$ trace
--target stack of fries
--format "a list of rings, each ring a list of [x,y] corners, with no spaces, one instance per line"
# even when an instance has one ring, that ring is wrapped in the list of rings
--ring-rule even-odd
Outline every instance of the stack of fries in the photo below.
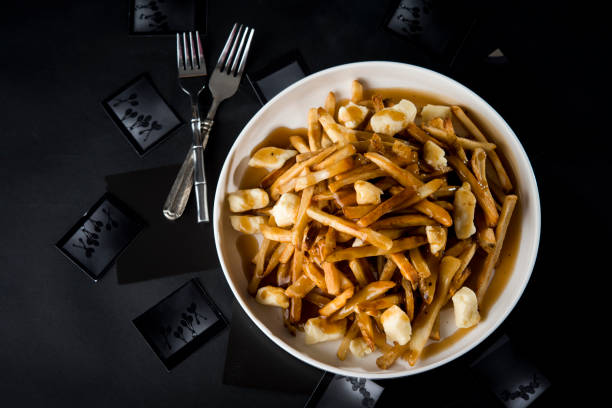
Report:
[[[229,195],[232,224],[240,232],[264,235],[258,251],[252,262],[254,266],[248,289],[260,303],[282,308],[285,325],[292,333],[303,329],[307,344],[340,339],[337,357],[344,361],[349,351],[360,357],[379,349],[378,366],[387,369],[400,357],[414,365],[429,339],[439,340],[439,310],[452,300],[458,327],[469,327],[479,322],[478,308],[491,279],[517,199],[512,193],[513,186],[493,145],[459,106],[426,105],[420,111],[411,101],[383,99],[379,94],[365,100],[362,83],[352,81],[350,100],[337,105],[335,95],[330,92],[322,107],[309,109],[307,138],[297,135],[289,137],[290,148],[270,146],[256,151],[248,164],[269,170],[257,188],[238,191]],[[455,132],[459,122],[472,137],[458,137]],[[484,259],[477,271],[471,261],[479,251]],[[463,284],[473,274],[470,289]]]

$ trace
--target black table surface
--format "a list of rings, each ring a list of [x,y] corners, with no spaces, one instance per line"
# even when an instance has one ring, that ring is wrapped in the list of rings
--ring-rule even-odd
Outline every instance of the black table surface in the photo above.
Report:
[[[56,250],[53,244],[106,190],[108,176],[180,164],[192,137],[187,126],[141,159],[105,114],[100,101],[140,73],[148,72],[162,94],[185,119],[188,115],[188,99],[177,89],[173,36],[137,37],[128,35],[128,1],[31,2],[5,7],[1,15],[0,146],[0,406],[159,407],[252,406],[302,407],[308,394],[226,385],[222,382],[229,332],[227,328],[169,373],[163,368],[130,321],[192,277],[198,277],[231,322],[233,296],[219,267],[128,283],[120,281],[114,268],[95,284]],[[611,138],[607,126],[609,104],[594,101],[605,85],[594,74],[606,46],[602,26],[596,23],[597,11],[575,4],[534,5],[511,2],[497,10],[479,7],[479,19],[465,50],[483,45],[483,49],[450,65],[384,29],[385,19],[396,1],[282,2],[210,1],[205,50],[210,68],[219,53],[231,24],[237,20],[257,28],[247,71],[257,71],[278,55],[298,48],[312,72],[348,62],[375,60],[401,61],[435,69],[464,83],[486,99],[511,125],[528,153],[538,181],[542,203],[542,233],[538,259],[530,282],[519,303],[495,334],[504,333],[548,378],[552,385],[532,406],[546,406],[586,391],[575,383],[593,377],[583,364],[599,352],[584,346],[599,335],[605,320],[587,324],[585,315],[597,316],[598,284],[610,269],[602,260],[610,223],[605,202]],[[212,192],[222,163],[235,138],[261,105],[245,80],[235,96],[222,104],[205,157]],[[389,382],[390,394],[423,406],[452,406],[452,398],[441,398],[440,388],[452,383],[453,363],[428,373]],[[500,48],[510,61],[506,68],[484,67],[477,52]],[[205,245],[211,245],[209,225],[200,230]],[[261,376],[266,376],[265,361],[261,361]]]

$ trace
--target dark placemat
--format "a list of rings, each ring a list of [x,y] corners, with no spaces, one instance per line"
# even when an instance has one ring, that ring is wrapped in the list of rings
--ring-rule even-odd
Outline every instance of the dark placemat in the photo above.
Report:
[[[220,267],[214,241],[213,230],[211,223],[197,223],[193,197],[190,198],[184,213],[178,220],[172,221],[166,219],[161,212],[163,204],[178,172],[180,166],[168,166],[152,169],[107,176],[106,181],[108,190],[120,198],[141,214],[150,226],[133,244],[128,252],[124,253],[117,263],[117,277],[119,283],[129,283],[172,275],[213,269]],[[209,194],[209,205],[214,195]]]
[[[102,277],[114,263],[117,258],[146,225],[143,219],[117,198],[107,193],[100,198],[68,231],[56,244],[56,247],[83,271],[95,281]]]
[[[265,67],[253,73],[248,73],[247,76],[249,82],[252,86],[261,104],[263,105],[287,87],[310,74],[310,70],[299,51],[295,50],[275,59]]]
[[[208,295],[198,279],[194,278],[186,283],[138,317],[134,319],[133,323],[168,370],[172,369],[194,352],[208,340],[227,325],[225,319],[213,301]]]
[[[241,308],[235,300],[232,307],[232,318],[223,378],[223,383],[230,385],[267,389],[278,391],[308,394],[313,390],[321,376],[321,371],[300,361],[279,347],[263,334]]]
[[[156,147],[182,126],[184,122],[172,107],[167,103],[153,83],[148,74],[142,74],[119,89],[103,101],[103,107],[130,144],[140,156],[144,155]]]
[[[533,402],[549,387],[550,383],[540,370],[529,361],[514,348],[508,336],[504,335],[485,351],[471,366],[481,380],[507,408],[523,408],[528,406]]]
[[[321,378],[306,404],[304,408],[371,408],[376,405],[385,388],[373,380],[362,378],[347,377],[326,372]]]
[[[182,32],[198,30],[202,36],[206,33],[207,25],[207,8],[208,2],[205,0],[130,0],[129,11],[129,35],[149,36],[156,35],[171,35],[178,32]]]
[[[461,48],[470,30],[476,19],[476,14],[472,2],[455,2],[443,0],[402,0],[394,3],[389,12],[386,28],[392,32],[405,38],[443,62],[447,65],[450,65]]]

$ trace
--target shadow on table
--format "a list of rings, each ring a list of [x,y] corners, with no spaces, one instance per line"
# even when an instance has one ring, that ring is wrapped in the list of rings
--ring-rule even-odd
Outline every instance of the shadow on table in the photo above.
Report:
[[[106,176],[107,190],[123,201],[148,222],[148,226],[126,250],[116,264],[118,283],[129,283],[185,273],[218,268],[219,264],[214,242],[213,229],[210,223],[198,224],[196,220],[196,209],[192,198],[190,198],[183,216],[175,221],[169,221],[162,215],[162,207],[171,186],[178,172],[179,166],[169,166],[147,170]]]
[[[308,394],[314,389],[323,372],[300,361],[283,350],[269,339],[265,335],[249,318],[236,301],[234,301],[232,307],[231,331],[229,337],[223,380],[223,384],[288,392]]]

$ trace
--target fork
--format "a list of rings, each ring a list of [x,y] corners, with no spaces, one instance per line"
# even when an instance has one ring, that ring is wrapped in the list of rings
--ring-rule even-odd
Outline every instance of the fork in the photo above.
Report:
[[[186,33],[176,35],[177,44],[177,69],[180,88],[189,95],[192,113],[191,125],[193,136],[192,145],[172,187],[163,208],[163,213],[167,218],[172,220],[181,216],[186,205],[194,179],[194,164],[203,161],[202,154],[202,144],[201,123],[199,107],[199,96],[205,86],[205,81],[207,73],[199,32],[195,31],[196,42],[194,47],[193,34],[189,31],[188,42]]]
[[[211,105],[205,119],[201,123],[201,142],[195,151],[201,154],[206,147],[214,121],[214,117],[220,103],[226,99],[234,95],[238,88],[245,66],[254,33],[254,29],[235,23],[222,51],[208,85],[213,98]],[[208,211],[206,197],[206,182],[204,178],[204,163],[203,159],[196,163],[195,155],[188,154],[175,181],[178,186],[173,199],[169,196],[164,209],[164,214],[167,218],[174,219],[179,218],[185,207],[192,183],[187,183],[188,176],[182,176],[182,173],[193,173],[196,198],[198,205],[198,222],[208,222]]]

